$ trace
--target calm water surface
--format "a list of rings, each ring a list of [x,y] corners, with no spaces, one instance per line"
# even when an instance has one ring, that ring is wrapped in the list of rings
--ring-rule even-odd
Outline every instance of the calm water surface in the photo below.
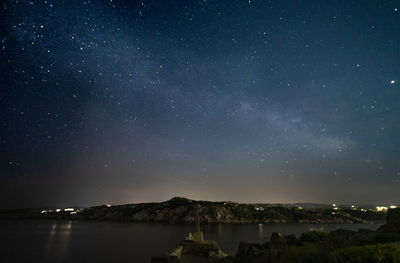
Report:
[[[0,263],[34,262],[69,263],[85,262],[108,263],[134,263],[149,262],[152,256],[161,255],[175,247],[176,243],[184,239],[188,234],[194,230],[194,225],[178,225],[131,223],[105,222],[71,221],[21,220],[0,220]],[[211,224],[202,226],[204,234],[206,239],[216,240],[222,250],[230,254],[235,254],[240,241],[255,242],[262,242],[268,240],[272,232],[280,232],[284,234],[299,234],[306,231],[315,230],[321,230],[328,231],[340,228],[356,230],[360,228],[376,230],[383,222],[373,224],[358,224],[348,225],[326,224],[245,224],[241,225],[219,224]]]

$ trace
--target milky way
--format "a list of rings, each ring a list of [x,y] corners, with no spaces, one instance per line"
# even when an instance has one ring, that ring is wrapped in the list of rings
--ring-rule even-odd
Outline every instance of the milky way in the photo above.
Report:
[[[3,207],[28,207],[157,201],[179,196],[200,199],[251,202],[297,202],[301,201],[380,204],[400,201],[400,30],[400,6],[398,1],[221,1],[4,1],[1,6],[0,137],[0,195]]]

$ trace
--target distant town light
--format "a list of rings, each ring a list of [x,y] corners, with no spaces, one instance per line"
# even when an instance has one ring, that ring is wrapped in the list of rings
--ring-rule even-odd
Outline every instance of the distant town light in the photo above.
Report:
[[[376,209],[379,213],[380,212],[387,211],[388,209],[388,207],[384,206],[377,206]]]
[[[47,213],[47,210],[42,210],[41,213],[44,214],[42,213]]]
[[[333,207],[336,207],[336,204],[332,204]]]
[[[111,207],[111,205],[109,204],[107,204],[106,207]]]
[[[70,214],[76,214],[76,211],[72,211],[74,212],[70,212]]]
[[[69,212],[74,211],[74,208],[65,208],[64,211]]]
[[[394,209],[399,207],[398,206],[392,205],[391,204],[390,209]]]
[[[60,209],[56,209],[56,212],[60,212],[62,210]]]
[[[367,212],[367,210],[365,209],[361,209],[362,212]]]

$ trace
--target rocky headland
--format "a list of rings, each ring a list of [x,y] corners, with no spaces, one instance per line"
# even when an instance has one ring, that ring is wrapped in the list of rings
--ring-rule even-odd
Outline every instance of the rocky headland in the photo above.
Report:
[[[50,210],[25,209],[15,210],[0,210],[0,218],[34,218],[57,219],[80,220],[104,220],[138,222],[146,222],[179,224],[184,223],[193,223],[195,216],[196,206],[200,204],[200,221],[203,223],[350,223],[370,223],[374,221],[382,221],[385,217],[385,213],[380,213],[371,211],[337,210],[329,208],[312,208],[272,206],[267,205],[245,204],[230,202],[220,202],[200,201],[192,200],[180,197],[175,197],[168,201],[157,203],[148,203],[117,205],[105,205],[67,211],[60,209],[60,211]]]

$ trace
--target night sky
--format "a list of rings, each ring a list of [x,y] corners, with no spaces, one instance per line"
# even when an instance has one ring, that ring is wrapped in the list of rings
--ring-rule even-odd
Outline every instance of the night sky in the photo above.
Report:
[[[0,85],[0,207],[30,207],[111,204],[166,200],[175,196],[209,200],[228,200],[244,202],[325,202],[367,204],[400,203],[400,1],[272,1],[258,0],[172,1],[168,0],[136,1],[61,1],[1,1],[0,52],[1,56]]]

